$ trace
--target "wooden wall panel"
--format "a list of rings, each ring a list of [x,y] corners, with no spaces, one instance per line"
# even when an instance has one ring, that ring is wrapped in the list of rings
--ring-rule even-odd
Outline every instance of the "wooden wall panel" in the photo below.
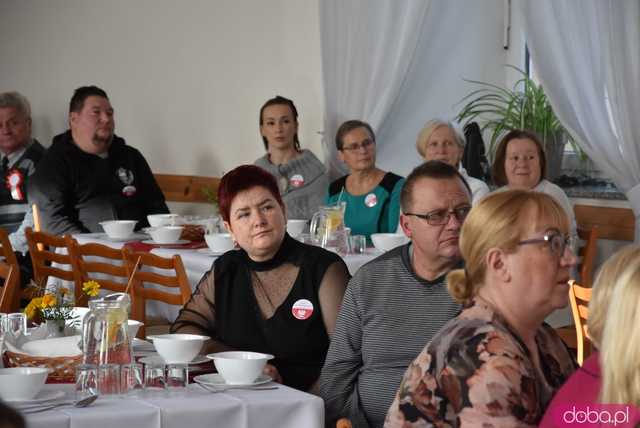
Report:
[[[207,188],[216,195],[220,179],[216,177],[195,176],[183,175],[158,174],[154,174],[157,182],[164,194],[167,201],[174,202],[210,203],[203,190]]]
[[[625,241],[634,241],[635,218],[631,209],[623,208],[601,207],[582,205],[575,205],[574,210],[577,222],[579,226],[587,229],[593,226],[598,226],[598,238]]]

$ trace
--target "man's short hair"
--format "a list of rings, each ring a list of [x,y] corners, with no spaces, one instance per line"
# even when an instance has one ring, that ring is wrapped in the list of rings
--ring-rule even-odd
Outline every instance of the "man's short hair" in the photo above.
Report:
[[[31,110],[29,101],[27,100],[25,96],[16,91],[0,93],[0,108],[15,108],[18,112],[26,118],[31,118]]]
[[[338,128],[335,139],[336,149],[339,151],[341,151],[343,147],[343,139],[345,135],[355,129],[360,128],[365,128],[370,135],[372,139],[375,143],[376,139],[373,129],[368,123],[358,120],[350,120],[345,122]]]
[[[86,86],[80,87],[75,90],[70,102],[69,108],[69,112],[79,112],[83,109],[85,100],[91,96],[96,96],[108,99],[106,92],[100,88],[92,85],[93,86]]]
[[[413,189],[417,181],[423,178],[440,179],[446,179],[459,178],[471,196],[471,190],[464,177],[460,174],[456,168],[446,163],[439,161],[433,160],[425,162],[414,169],[406,179],[401,191],[400,201],[402,212],[406,212],[410,211],[413,200]]]

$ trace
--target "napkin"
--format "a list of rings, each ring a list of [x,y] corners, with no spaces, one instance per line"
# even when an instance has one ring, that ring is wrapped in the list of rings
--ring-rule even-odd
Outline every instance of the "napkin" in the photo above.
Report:
[[[67,356],[71,357],[83,354],[77,344],[81,341],[81,336],[77,335],[76,336],[72,336],[29,341],[23,344],[22,347],[17,347],[8,341],[5,344],[8,350],[15,353],[27,354],[28,355],[40,357],[56,357]]]

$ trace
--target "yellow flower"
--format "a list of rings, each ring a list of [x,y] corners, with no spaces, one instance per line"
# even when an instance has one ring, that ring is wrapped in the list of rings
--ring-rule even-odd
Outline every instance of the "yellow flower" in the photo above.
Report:
[[[98,282],[92,280],[83,283],[83,292],[87,295],[91,297],[95,297],[99,294],[100,286]]]
[[[55,306],[57,302],[56,296],[52,294],[45,294],[42,298],[41,306],[39,306],[43,309]]]
[[[38,306],[35,301],[37,299],[34,299],[29,302],[29,304],[25,307],[24,312],[28,319],[33,319],[37,313],[39,304]]]

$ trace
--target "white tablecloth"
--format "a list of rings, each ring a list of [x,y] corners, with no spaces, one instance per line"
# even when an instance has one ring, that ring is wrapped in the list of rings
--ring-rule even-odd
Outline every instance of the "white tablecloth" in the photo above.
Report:
[[[150,253],[165,257],[170,257],[176,254],[181,256],[192,290],[193,291],[204,274],[211,269],[213,262],[217,257],[192,249],[153,248]],[[169,305],[159,302],[151,301],[147,303],[147,316],[154,317],[160,317],[172,321],[176,319],[181,306]],[[352,276],[363,265],[383,253],[375,249],[367,249],[366,253],[362,254],[348,255],[343,258]],[[86,234],[73,235],[80,244],[95,242],[115,248],[120,248],[125,244],[122,242],[114,242],[110,240],[102,233],[90,233]]]
[[[186,390],[161,397],[150,397],[118,399],[99,399],[88,408],[65,408],[25,415],[29,428],[110,428],[114,427],[127,428],[161,428],[213,427],[230,428],[236,427],[322,428],[324,424],[324,406],[321,398],[271,382],[269,385],[279,385],[278,389],[265,391],[236,390],[214,393],[207,392],[193,383]],[[74,390],[72,385],[53,384],[44,386],[48,390],[64,389],[70,397]]]

